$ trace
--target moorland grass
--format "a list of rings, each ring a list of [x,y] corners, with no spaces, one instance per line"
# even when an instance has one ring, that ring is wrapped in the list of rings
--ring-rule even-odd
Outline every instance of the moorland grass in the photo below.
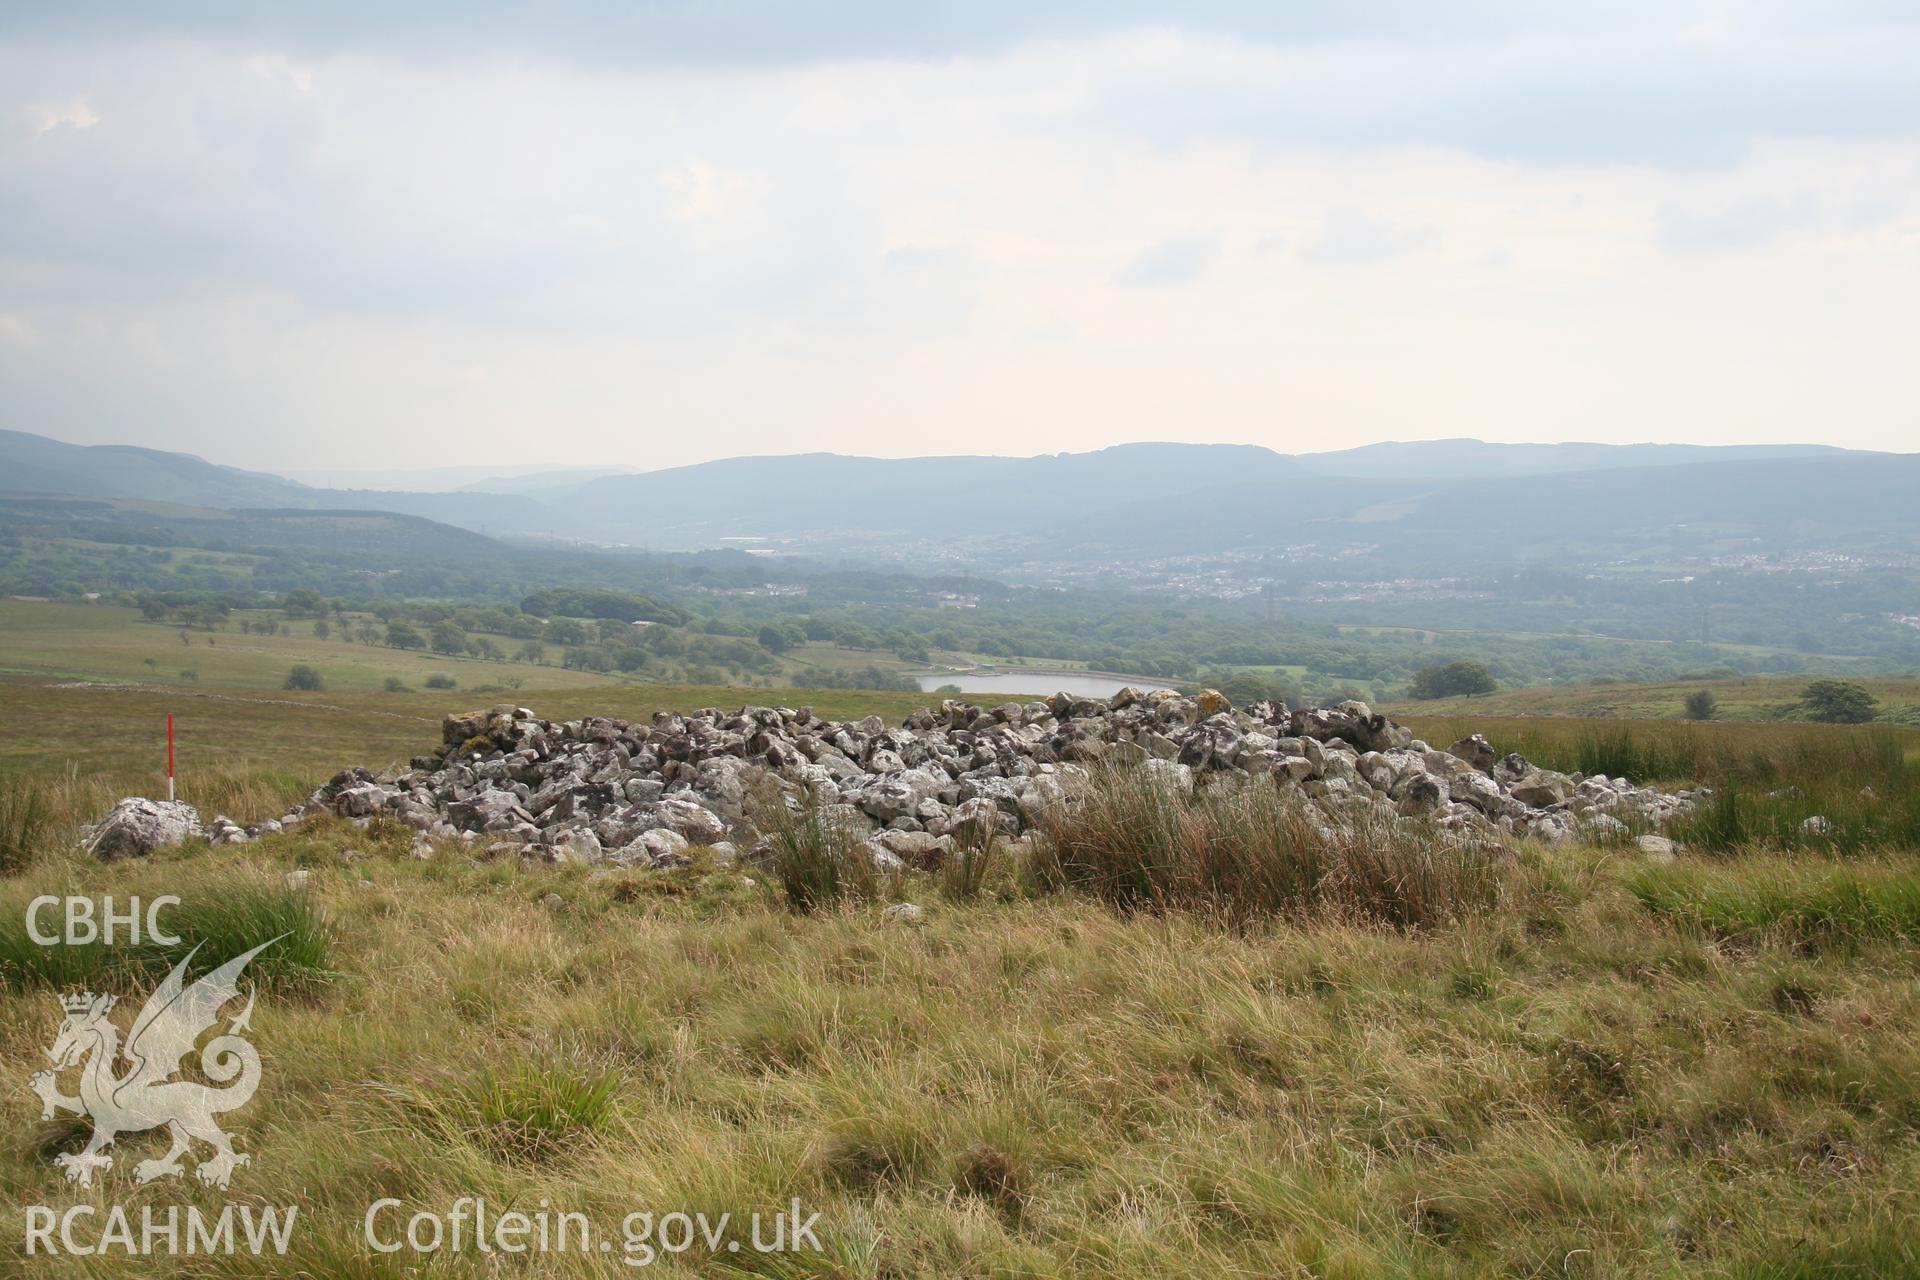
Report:
[[[1715,791],[1712,800],[1669,832],[1693,849],[1720,853],[1765,847],[1857,854],[1895,848],[1920,848],[1920,731],[1902,727],[1777,724],[1709,724],[1519,719],[1485,722],[1417,720],[1412,726],[1430,741],[1444,745],[1471,731],[1484,732],[1502,754],[1514,750],[1544,768],[1628,778],[1642,785],[1705,786]]]
[[[757,806],[756,817],[770,851],[769,868],[778,881],[792,910],[806,912],[873,900],[880,896],[886,879],[866,849],[864,836],[831,819],[817,799],[811,796],[796,809],[777,799]]]
[[[1647,909],[1663,918],[1722,937],[1743,939],[1772,932],[1814,946],[1856,945],[1867,940],[1920,940],[1920,871],[1909,861],[1877,864],[1833,863],[1816,860],[1755,857],[1738,865],[1686,863],[1639,867],[1626,879],[1627,888]]]
[[[1893,1276],[1919,1268],[1913,1187],[1920,1176],[1920,956],[1908,941],[1864,930],[1846,947],[1809,949],[1781,930],[1759,929],[1733,945],[1636,897],[1617,854],[1522,848],[1506,873],[1503,907],[1412,930],[1342,912],[1268,916],[1225,930],[1206,912],[1114,910],[1089,892],[943,902],[935,877],[910,872],[899,891],[929,904],[917,929],[887,921],[877,902],[796,914],[776,887],[724,866],[618,873],[468,863],[452,845],[430,862],[363,848],[359,831],[344,823],[243,848],[199,850],[166,867],[187,902],[304,864],[344,980],[299,1000],[262,997],[253,1024],[267,1067],[260,1094],[229,1126],[252,1159],[233,1194],[302,1207],[285,1275],[382,1275],[359,1233],[374,1196],[442,1210],[460,1196],[578,1210],[613,1231],[627,1212],[819,1210],[825,1254],[773,1259],[690,1254],[657,1262],[666,1274],[1153,1276],[1285,1275],[1766,1275],[1850,1265]],[[37,1125],[37,1100],[17,1089],[0,1097],[0,1178],[20,1197],[61,1206],[74,1196],[49,1160],[82,1135]],[[0,989],[0,1055],[26,1064],[50,1038],[59,1009],[39,986]],[[246,1274],[235,1262],[102,1257],[87,1264],[97,1276]],[[150,869],[120,864],[71,868],[91,893],[146,891]],[[605,1275],[604,1257],[545,1256],[527,1274]],[[441,1257],[445,1275],[494,1274],[499,1258]],[[146,1192],[218,1208],[219,1195],[189,1182]],[[161,1141],[126,1135],[113,1179]]]
[[[554,1158],[607,1127],[622,1080],[618,1072],[567,1054],[535,1052],[505,1064],[486,1063],[466,1079],[436,1082],[408,1098],[417,1114],[443,1137],[474,1141],[506,1159],[534,1161]]]
[[[1920,967],[1909,844],[1843,860],[1735,847],[1710,861],[1647,868],[1626,851],[1525,845],[1462,878],[1450,848],[1310,841],[1254,797],[1219,791],[1162,806],[1123,792],[1051,855],[1077,872],[996,865],[969,894],[918,871],[797,910],[776,876],[708,857],[670,872],[481,862],[454,840],[416,860],[409,831],[319,819],[250,846],[191,846],[146,862],[95,864],[72,851],[73,828],[119,781],[35,765],[54,814],[24,870],[0,885],[0,930],[38,893],[179,894],[175,929],[199,915],[207,952],[243,949],[302,910],[323,939],[327,981],[264,989],[252,1022],[266,1067],[259,1095],[227,1125],[252,1160],[229,1194],[302,1209],[281,1275],[412,1275],[422,1259],[371,1255],[361,1225],[376,1195],[442,1211],[460,1197],[578,1210],[613,1232],[631,1211],[774,1212],[796,1198],[821,1216],[822,1254],[661,1256],[665,1274],[832,1276],[1763,1276],[1920,1274]],[[39,1121],[39,1100],[19,1087],[0,1093],[0,1185],[12,1203],[75,1203],[51,1157],[84,1141],[83,1124]],[[54,962],[20,957],[18,980],[0,981],[0,1064],[24,1081],[60,1022]],[[378,717],[333,712],[338,739],[279,747],[302,784],[372,755]],[[165,1140],[127,1134],[97,1197],[221,1207],[224,1196],[190,1181],[135,1189],[126,1172]],[[257,1275],[255,1259],[97,1257],[75,1270],[100,1277]],[[503,1269],[501,1256],[439,1256],[434,1274],[605,1276],[605,1256],[552,1255]],[[32,696],[66,711],[65,751],[85,752],[80,707],[126,707],[96,690],[41,690]],[[234,770],[221,803],[278,802],[283,786]],[[80,975],[92,986],[151,984],[151,964]],[[432,744],[432,722],[412,721],[393,740],[399,758]],[[918,928],[882,914],[894,896],[924,904]],[[225,907],[253,894],[270,920]]]
[[[45,839],[53,821],[53,811],[44,788],[17,777],[0,779],[0,875],[16,874],[27,866]]]
[[[1041,856],[1051,878],[1123,908],[1203,912],[1236,923],[1268,915],[1300,920],[1322,915],[1378,922],[1402,928],[1431,926],[1489,909],[1499,901],[1508,854],[1486,843],[1452,838],[1434,829],[1364,818],[1353,825],[1329,827],[1306,807],[1266,782],[1240,787],[1210,786],[1187,796],[1165,785],[1141,768],[1097,769],[1077,806],[1056,811],[1045,824]]]
[[[248,980],[280,994],[304,994],[321,990],[338,976],[331,962],[331,940],[324,918],[308,894],[256,873],[235,874],[217,893],[179,895],[165,862],[144,866],[126,878],[113,907],[124,915],[136,896],[142,903],[139,941],[117,936],[113,943],[45,945],[35,940],[28,929],[27,908],[34,896],[89,895],[84,878],[23,877],[0,887],[0,987],[13,991],[108,990],[123,987],[149,988],[192,950],[189,981],[257,945],[273,941],[248,967]],[[146,935],[145,907],[169,892],[183,900],[162,908],[155,921],[180,944],[168,947]],[[36,922],[42,936],[59,935],[64,927],[61,906],[42,907]],[[100,926],[109,904],[96,898],[93,923]]]

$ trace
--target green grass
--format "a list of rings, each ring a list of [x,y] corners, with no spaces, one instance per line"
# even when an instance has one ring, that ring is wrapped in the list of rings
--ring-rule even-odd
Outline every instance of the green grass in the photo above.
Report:
[[[19,777],[0,779],[0,875],[14,874],[24,869],[45,837],[53,819],[52,807],[44,791]]]
[[[1856,865],[1757,858],[1732,868],[1724,865],[1673,864],[1640,868],[1627,881],[1630,891],[1649,910],[1669,920],[1729,938],[1778,933],[1798,942],[1821,945],[1855,945],[1872,940],[1920,940],[1920,870],[1909,864]]]
[[[144,905],[172,891],[166,861],[141,866],[137,875],[127,877],[113,907],[124,914],[135,896],[143,902],[140,942],[117,937],[112,946],[100,940],[88,945],[41,945],[28,932],[26,910],[30,899],[43,894],[90,896],[81,877],[61,885],[42,875],[8,883],[0,891],[0,987],[16,991],[58,991],[66,988],[111,989],[120,984],[146,989],[165,976],[188,951],[199,947],[187,975],[190,981],[254,946],[277,939],[248,966],[249,980],[282,994],[312,993],[338,977],[330,961],[330,937],[324,919],[307,895],[255,874],[238,875],[217,894],[197,896],[163,908],[156,923],[181,940],[178,947],[163,946],[145,935]],[[61,907],[42,910],[37,922],[42,935],[61,933]],[[108,903],[95,899],[95,923],[103,923]]]
[[[1502,754],[1513,750],[1548,768],[1630,778],[1640,784],[1713,787],[1714,799],[1671,833],[1695,848],[1722,852],[1756,846],[1854,853],[1920,847],[1920,729],[1882,725],[1850,726],[1802,724],[1614,722],[1577,719],[1518,718],[1489,720],[1419,718],[1408,723],[1427,740],[1443,747],[1469,732],[1484,732]]]
[[[278,689],[294,664],[309,664],[321,674],[327,694],[379,692],[388,675],[416,688],[434,673],[450,673],[465,687],[517,681],[551,688],[618,687],[618,679],[557,667],[487,661],[343,641],[338,634],[324,641],[313,637],[311,621],[289,621],[290,635],[242,634],[236,627],[212,632],[144,621],[137,609],[0,599],[0,674],[62,680],[120,680],[193,689]],[[230,621],[284,620],[276,610],[262,613],[236,613]],[[523,642],[505,637],[491,637],[509,653]]]
[[[1459,717],[1463,718],[1612,716],[1622,719],[1681,719],[1686,695],[1703,689],[1712,693],[1718,702],[1717,718],[1724,721],[1775,720],[1798,702],[1812,675],[1792,677],[1756,677],[1647,683],[1594,682],[1504,690],[1493,694],[1428,702],[1408,701],[1383,704],[1382,708],[1398,718]],[[1895,713],[1920,711],[1920,680],[1890,677],[1859,677],[1848,675],[1843,678],[1862,685],[1879,701],[1878,711]]]
[[[552,1160],[607,1127],[622,1080],[617,1072],[557,1056],[534,1056],[502,1065],[487,1064],[468,1079],[434,1085],[408,1098],[414,1110],[442,1137],[476,1142],[510,1161]]]
[[[756,817],[771,852],[769,868],[779,882],[789,905],[799,913],[879,899],[887,879],[866,851],[865,842],[846,827],[827,820],[821,807],[810,799],[795,812],[776,799],[757,807]]]

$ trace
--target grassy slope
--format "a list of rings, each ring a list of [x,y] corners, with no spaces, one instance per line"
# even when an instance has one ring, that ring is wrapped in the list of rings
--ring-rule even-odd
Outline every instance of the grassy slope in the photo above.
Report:
[[[336,626],[328,640],[315,639],[310,620],[289,621],[290,634],[266,636],[230,631],[187,630],[184,643],[179,625],[148,623],[133,608],[0,599],[0,675],[131,681],[189,688],[254,689],[276,688],[296,662],[316,667],[330,692],[377,692],[391,676],[416,689],[432,674],[450,675],[463,687],[521,682],[544,689],[618,690],[634,680],[562,668],[395,649],[343,640]],[[782,664],[790,677],[803,677],[811,670],[904,669],[908,666],[888,653],[814,644],[799,650]],[[235,615],[235,621],[285,620],[279,611]],[[488,637],[509,654],[525,643],[509,636]],[[558,664],[563,647],[548,644],[548,663]],[[369,619],[354,615],[355,627]]]
[[[290,622],[293,634],[266,636],[224,631],[186,630],[184,643],[180,626],[144,622],[137,610],[107,606],[0,600],[0,673],[72,679],[108,679],[146,681],[194,687],[260,689],[277,687],[292,666],[301,662],[318,668],[330,691],[378,691],[389,675],[415,687],[436,671],[453,675],[463,686],[520,679],[552,687],[614,687],[619,681],[589,673],[348,643],[340,638],[315,639],[310,621]],[[523,642],[496,636],[495,641],[510,652]],[[192,682],[180,679],[183,669],[198,673]]]
[[[1712,692],[1719,702],[1718,718],[1731,720],[1769,718],[1793,703],[1797,703],[1811,677],[1752,678],[1643,684],[1589,684],[1515,689],[1477,697],[1387,704],[1382,708],[1401,717],[1585,716],[1606,713],[1622,718],[1681,718],[1687,694],[1703,689]],[[1920,709],[1920,680],[1869,677],[1854,679],[1879,699],[1879,712]]]
[[[874,907],[799,919],[731,871],[595,874],[470,865],[454,853],[423,864],[341,825],[242,850],[188,852],[143,866],[47,863],[0,894],[0,941],[17,951],[21,900],[38,890],[274,900],[283,871],[305,865],[340,978],[315,995],[264,995],[253,1018],[266,1084],[229,1125],[255,1162],[236,1176],[235,1195],[303,1207],[290,1274],[377,1275],[358,1242],[360,1213],[375,1194],[441,1210],[463,1194],[524,1206],[545,1198],[611,1226],[632,1209],[770,1210],[795,1196],[821,1214],[836,1265],[763,1273],[861,1276],[1578,1275],[1717,1274],[1912,1274],[1920,1157],[1920,951],[1871,937],[1811,947],[1791,929],[1720,937],[1641,905],[1606,856],[1582,851],[1529,861],[1499,913],[1412,936],[1325,920],[1236,933],[1185,918],[1126,918],[1078,897],[948,905],[922,880],[904,886],[928,908],[924,928],[888,923]],[[49,1156],[80,1141],[74,1123],[38,1123],[35,1099],[15,1088],[0,1094],[3,1180],[23,1202],[71,1203]],[[0,983],[0,1056],[24,1073],[59,1019],[51,989],[17,975]],[[90,1275],[230,1274],[187,1261],[153,1268],[106,1262]],[[127,1166],[160,1147],[127,1137],[106,1195],[128,1200]],[[573,1255],[514,1274],[605,1275],[606,1261]],[[139,1193],[157,1203],[220,1201],[189,1181]],[[555,1098],[538,1143],[522,1125]],[[443,1274],[482,1274],[471,1254]]]

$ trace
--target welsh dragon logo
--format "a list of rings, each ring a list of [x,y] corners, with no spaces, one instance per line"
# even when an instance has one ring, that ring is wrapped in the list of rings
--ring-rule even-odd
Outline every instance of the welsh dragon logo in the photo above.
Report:
[[[199,1072],[220,1087],[174,1078],[201,1036],[218,1022],[221,1008],[237,997],[239,974],[275,938],[237,957],[187,986],[183,977],[197,947],[178,963],[145,1003],[128,1032],[123,1054],[130,1066],[124,1075],[114,1075],[120,1033],[108,1017],[117,997],[87,992],[60,997],[66,1018],[47,1054],[54,1068],[36,1073],[29,1082],[43,1102],[42,1120],[64,1110],[89,1116],[94,1129],[84,1150],[55,1156],[68,1181],[90,1188],[94,1172],[112,1167],[113,1157],[102,1152],[120,1135],[167,1127],[173,1145],[163,1158],[139,1161],[133,1174],[139,1184],[183,1173],[181,1161],[196,1140],[213,1147],[213,1156],[198,1161],[196,1175],[203,1182],[225,1190],[236,1167],[250,1163],[215,1121],[215,1116],[241,1107],[255,1094],[262,1074],[258,1051],[240,1033],[249,1030],[255,993],[224,1031],[199,1049]],[[60,1093],[58,1074],[83,1063],[76,1097]]]

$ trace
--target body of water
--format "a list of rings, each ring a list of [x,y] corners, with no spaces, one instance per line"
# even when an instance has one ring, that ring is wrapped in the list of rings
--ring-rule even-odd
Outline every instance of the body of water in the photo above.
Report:
[[[1107,698],[1123,687],[1130,686],[1143,692],[1172,686],[1151,682],[1069,673],[1040,673],[1036,674],[939,674],[918,677],[922,692],[930,692],[944,685],[957,685],[966,695],[985,695],[1043,697],[1062,691],[1078,697]]]

